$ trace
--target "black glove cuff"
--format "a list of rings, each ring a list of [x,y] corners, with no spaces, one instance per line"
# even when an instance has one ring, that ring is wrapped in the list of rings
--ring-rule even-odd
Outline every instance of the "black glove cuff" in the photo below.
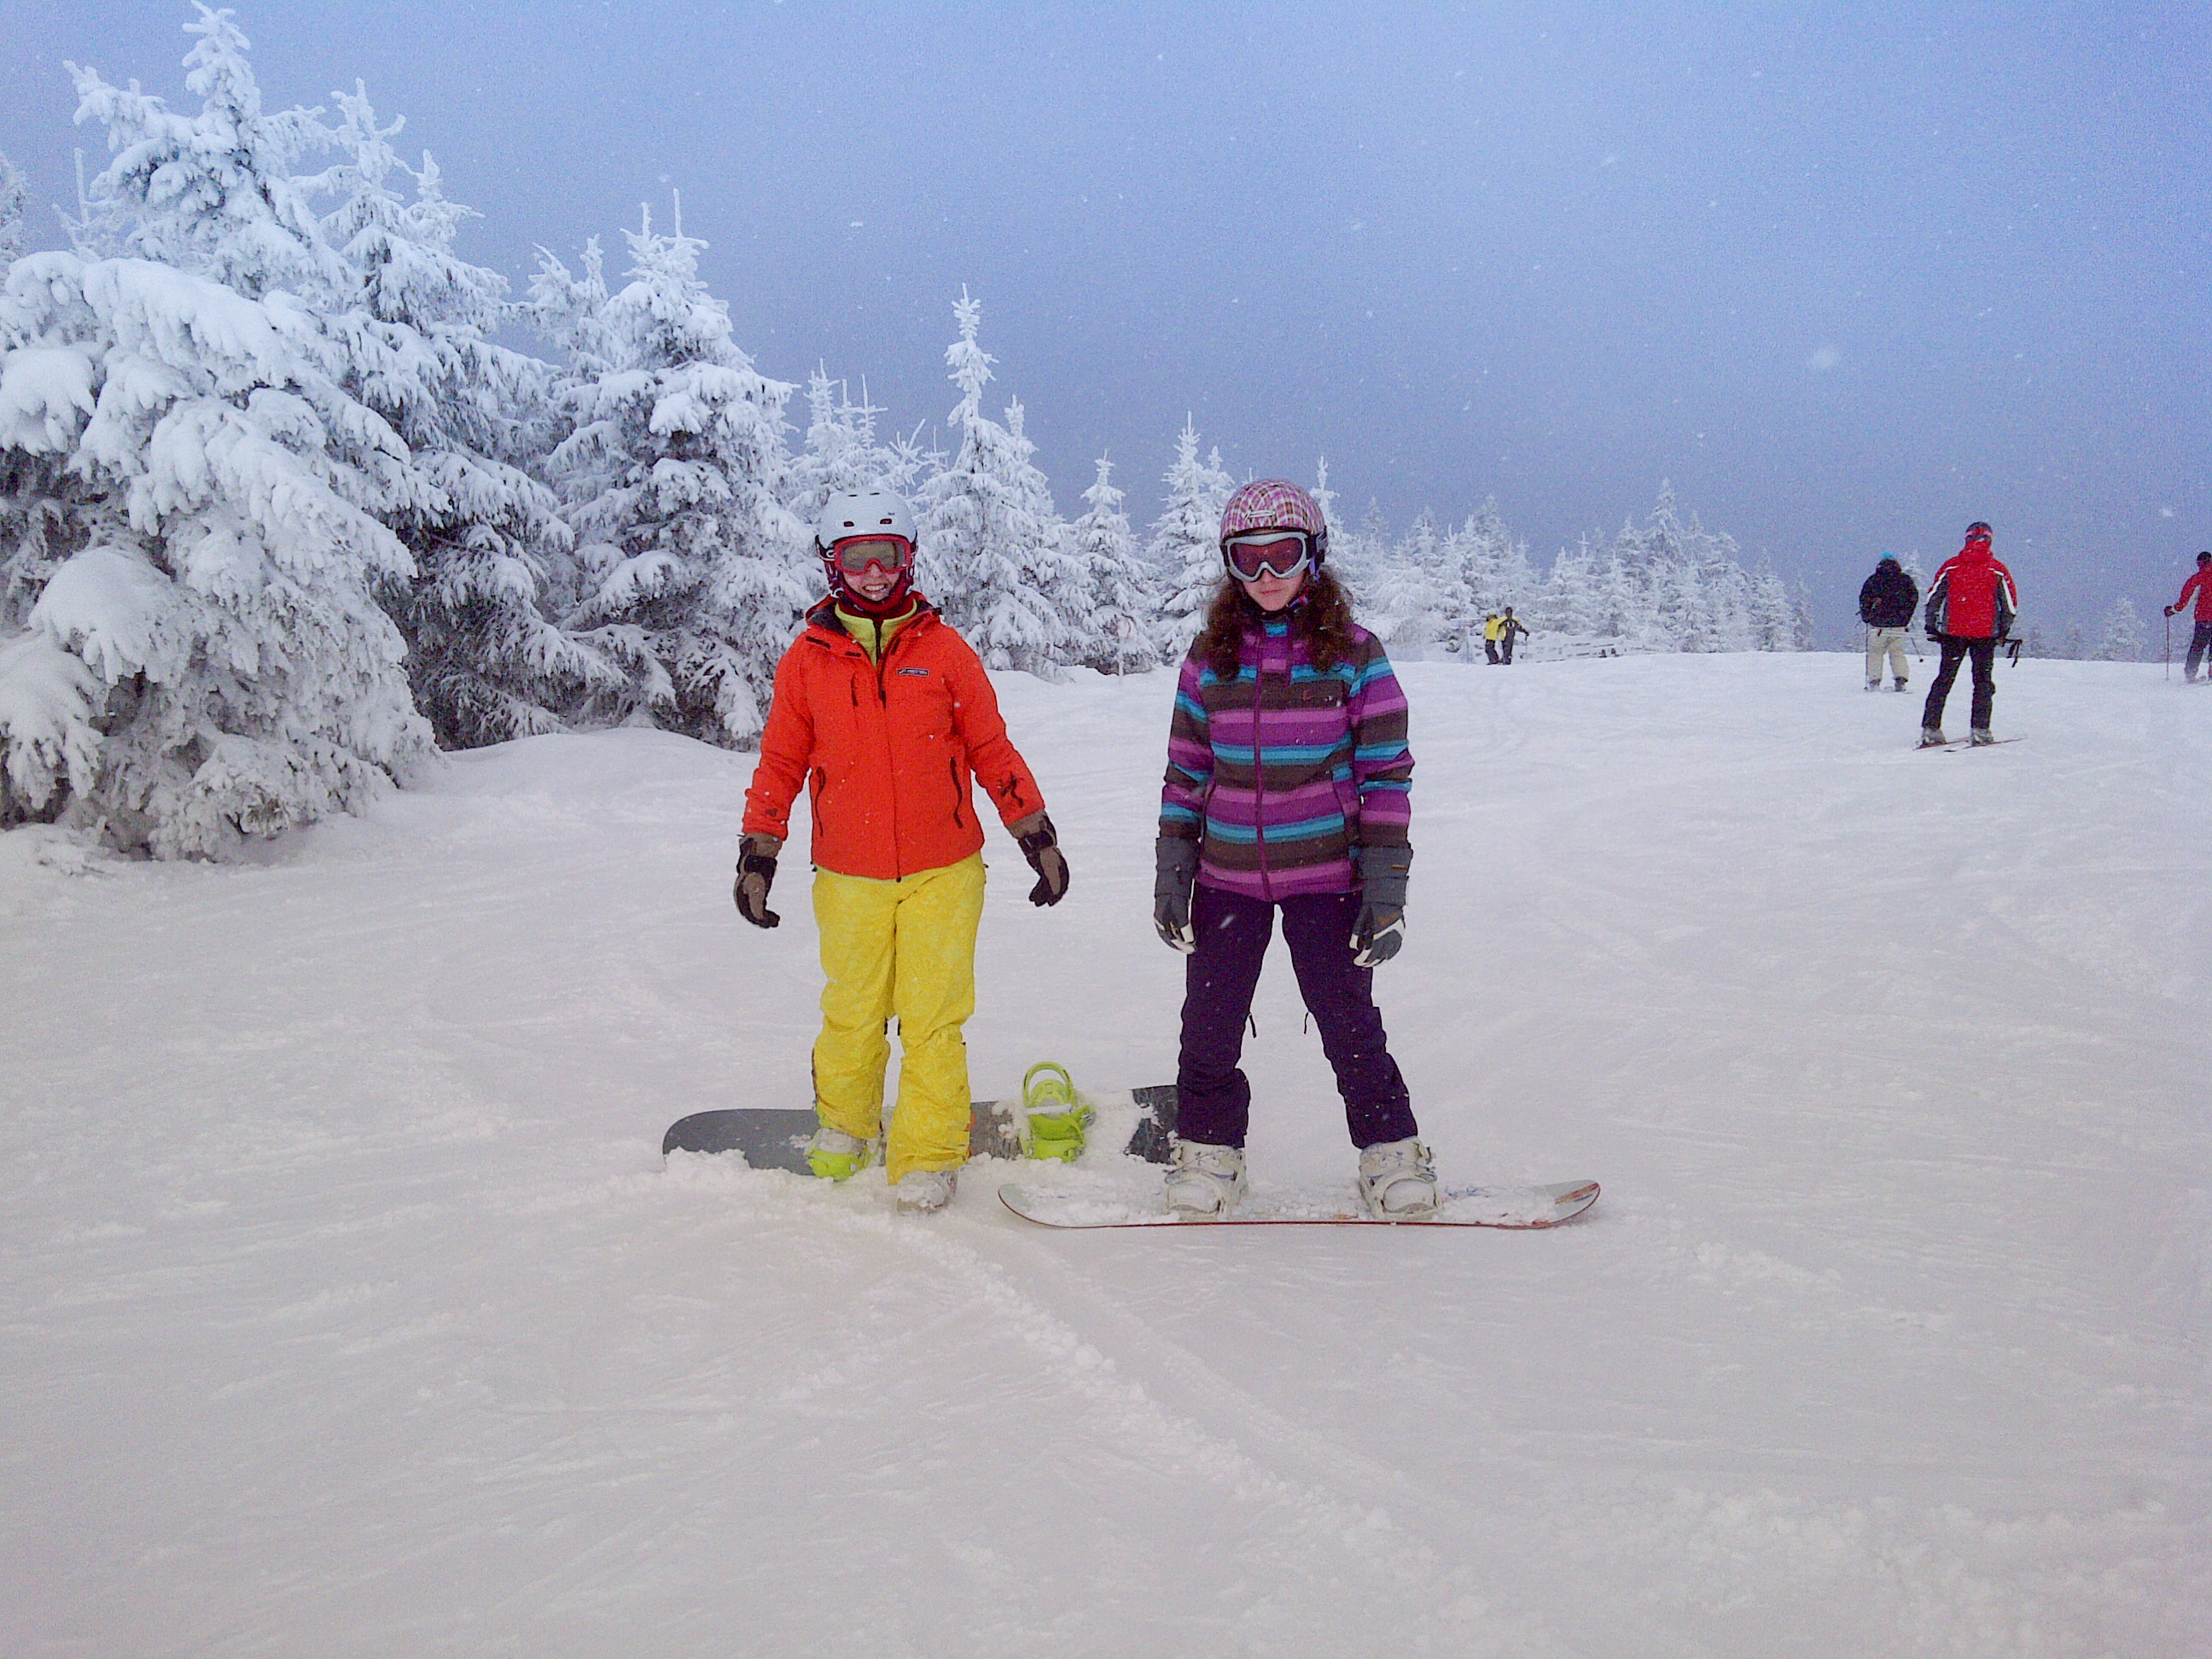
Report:
[[[1057,845],[1056,832],[1048,814],[1043,816],[1037,829],[1017,837],[1018,845],[1026,858],[1032,861],[1043,851]]]
[[[741,851],[737,867],[740,875],[759,873],[772,880],[775,873],[778,861],[776,856],[763,854],[748,849]]]

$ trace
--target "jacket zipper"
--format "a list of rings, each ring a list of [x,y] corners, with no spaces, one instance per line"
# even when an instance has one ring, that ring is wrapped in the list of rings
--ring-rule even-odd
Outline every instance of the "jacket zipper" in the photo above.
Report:
[[[1255,827],[1257,857],[1263,894],[1272,897],[1272,884],[1267,866],[1265,827],[1265,799],[1264,770],[1261,744],[1261,710],[1268,643],[1268,637],[1263,629],[1260,635],[1252,710],[1255,776]]]

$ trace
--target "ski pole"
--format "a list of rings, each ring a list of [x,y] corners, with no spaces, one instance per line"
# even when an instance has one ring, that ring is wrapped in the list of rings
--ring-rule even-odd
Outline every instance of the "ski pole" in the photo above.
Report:
[[[2170,610],[2164,614],[2164,647],[2162,653],[2162,681],[2170,681],[2170,673],[2172,647],[2172,615]]]

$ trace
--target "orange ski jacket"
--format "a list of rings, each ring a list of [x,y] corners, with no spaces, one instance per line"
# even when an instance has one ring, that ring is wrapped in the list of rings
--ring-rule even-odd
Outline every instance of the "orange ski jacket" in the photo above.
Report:
[[[826,599],[808,613],[807,626],[780,660],[757,765],[746,794],[743,832],[787,839],[790,807],[802,785],[808,789],[812,823],[811,861],[821,868],[864,878],[896,879],[958,862],[981,849],[985,838],[971,799],[972,781],[980,782],[1009,827],[1045,805],[1035,779],[1008,738],[993,688],[975,652],[927,604],[890,639],[876,662],[838,621]]]

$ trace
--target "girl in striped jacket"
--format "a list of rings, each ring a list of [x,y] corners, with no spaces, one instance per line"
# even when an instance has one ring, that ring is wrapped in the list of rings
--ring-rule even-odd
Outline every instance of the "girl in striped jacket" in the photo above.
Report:
[[[1411,852],[1407,702],[1380,643],[1353,623],[1344,591],[1324,567],[1328,532],[1317,503],[1295,483],[1271,479],[1245,485],[1230,499],[1221,526],[1225,576],[1180,672],[1157,842],[1155,921],[1163,940],[1188,955],[1179,1064],[1176,1157],[1165,1181],[1169,1209],[1192,1216],[1219,1215],[1243,1197],[1249,1083],[1239,1066],[1243,1032],[1278,908],[1304,1000],[1316,1018],[1346,1107],[1366,1204],[1382,1219],[1415,1218],[1436,1209],[1437,1181],[1372,997],[1372,969],[1399,950]]]

